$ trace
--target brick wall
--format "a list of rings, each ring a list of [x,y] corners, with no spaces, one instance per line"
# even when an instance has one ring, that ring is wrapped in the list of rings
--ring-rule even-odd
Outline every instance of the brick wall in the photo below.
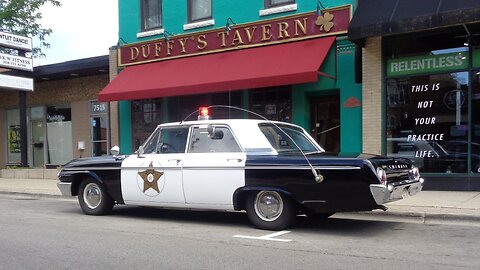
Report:
[[[35,82],[34,87],[34,92],[27,92],[27,107],[37,106],[61,104],[67,104],[73,101],[90,100],[95,100],[99,91],[109,82],[108,75],[96,75],[94,76],[83,77],[61,80],[39,82]],[[0,90],[0,108],[8,109],[13,108],[18,108],[18,95],[17,91],[5,90]]]
[[[89,101],[75,101],[71,103],[72,117],[72,148],[73,158],[87,157],[91,156],[91,148],[90,125],[90,120]],[[78,150],[78,141],[83,141],[85,145],[85,150]]]
[[[383,78],[382,65],[382,58],[381,37],[375,37],[373,38],[368,38],[362,52],[363,61],[362,68],[363,72],[362,73],[363,80],[362,89],[362,96],[363,104],[362,108],[363,136],[363,153],[381,154],[382,130],[382,82]]]

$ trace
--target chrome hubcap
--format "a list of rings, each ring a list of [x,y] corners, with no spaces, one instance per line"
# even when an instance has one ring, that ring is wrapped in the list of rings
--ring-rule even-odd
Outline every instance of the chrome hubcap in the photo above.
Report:
[[[262,191],[257,194],[254,207],[256,213],[262,220],[270,222],[275,220],[282,214],[283,208],[283,201],[281,197],[277,192],[269,191]]]
[[[99,186],[95,183],[90,183],[88,184],[87,184],[84,191],[83,196],[84,201],[89,208],[94,209],[98,207],[99,206],[102,199],[102,194]]]

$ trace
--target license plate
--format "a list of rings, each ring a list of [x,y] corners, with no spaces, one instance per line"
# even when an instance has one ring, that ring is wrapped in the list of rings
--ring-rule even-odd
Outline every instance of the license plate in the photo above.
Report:
[[[402,192],[402,198],[404,199],[410,196],[408,188],[404,188]]]

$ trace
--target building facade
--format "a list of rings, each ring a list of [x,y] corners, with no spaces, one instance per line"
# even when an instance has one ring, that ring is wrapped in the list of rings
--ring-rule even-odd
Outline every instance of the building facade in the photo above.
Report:
[[[359,2],[349,27],[348,38],[363,47],[362,69],[363,119],[363,152],[406,157],[412,159],[419,167],[426,179],[426,188],[444,190],[480,190],[480,39],[478,35],[480,28],[480,1],[445,1],[431,0],[419,1],[397,0],[363,0]]]
[[[97,156],[107,154],[110,145],[117,144],[118,128],[110,128],[111,118],[116,119],[116,103],[98,102],[97,98],[98,92],[109,83],[109,56],[101,56],[36,67],[34,69],[34,92],[26,92],[27,104],[27,127],[28,145],[27,150],[29,168],[55,168],[75,158]],[[17,90],[0,89],[0,154],[0,168],[19,166],[21,162],[19,94]]]
[[[354,7],[354,1],[332,1],[259,0],[255,1],[177,0],[119,0],[119,38],[118,51],[110,56],[118,59],[118,75],[99,95],[100,101],[119,101],[120,148],[122,153],[131,153],[140,145],[159,123],[183,120],[193,113],[189,119],[195,119],[200,106],[220,105],[238,107],[243,110],[222,107],[212,108],[213,117],[260,117],[296,123],[309,130],[315,139],[329,151],[344,153],[359,153],[362,149],[362,97],[360,85],[354,81],[355,45],[347,39],[347,29]]]

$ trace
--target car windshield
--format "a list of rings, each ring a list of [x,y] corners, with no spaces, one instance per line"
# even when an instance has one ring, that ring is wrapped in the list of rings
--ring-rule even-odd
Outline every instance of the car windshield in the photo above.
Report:
[[[184,153],[185,151],[188,132],[189,126],[181,126],[179,127],[167,127],[157,128],[152,134],[146,141],[143,145],[143,153],[147,154],[172,153]]]
[[[323,149],[319,148],[305,133],[302,129],[287,125],[278,125],[267,123],[269,124],[260,124],[259,127],[262,132],[275,150],[279,153],[298,153],[303,152],[306,154],[310,153],[323,152]]]

